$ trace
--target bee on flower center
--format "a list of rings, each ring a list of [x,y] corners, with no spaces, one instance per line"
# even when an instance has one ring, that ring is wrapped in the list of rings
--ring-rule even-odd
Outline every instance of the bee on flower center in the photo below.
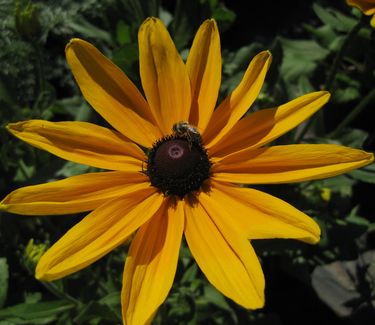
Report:
[[[187,140],[190,150],[193,143],[200,144],[201,144],[202,139],[200,134],[197,128],[189,124],[189,123],[185,121],[181,121],[179,122],[174,124],[172,128],[172,130],[176,136],[182,137],[183,138]]]

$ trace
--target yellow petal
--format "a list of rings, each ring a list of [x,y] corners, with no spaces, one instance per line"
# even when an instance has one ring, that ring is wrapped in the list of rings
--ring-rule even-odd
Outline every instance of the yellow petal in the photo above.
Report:
[[[100,168],[115,170],[132,171],[142,171],[142,161],[146,160],[143,151],[136,145],[126,140],[123,136],[116,132],[87,122],[52,122],[40,120],[31,120],[23,122],[12,123],[7,126],[8,130],[14,135],[20,139],[40,149],[42,149],[67,160]]]
[[[108,172],[92,173],[75,176],[60,180],[39,185],[27,186],[16,190],[7,195],[0,204],[0,209],[13,213],[28,215],[56,215],[75,213],[93,210],[106,202],[116,197],[131,193],[146,186],[149,182],[147,177],[141,173],[129,172],[119,172]]]
[[[328,92],[323,91],[319,91],[302,96],[287,103],[271,109],[263,109],[252,114],[242,119],[217,144],[210,149],[210,154],[220,158],[237,151],[248,148],[259,147],[264,145],[279,137],[300,124],[307,119],[324,105],[328,101],[330,96]]]
[[[214,200],[204,193],[200,193],[199,199],[199,203],[192,205],[186,205],[185,209],[186,217],[185,235],[189,248],[197,263],[211,284],[214,286],[226,296],[246,308],[251,309],[261,308],[264,304],[264,286],[265,286],[263,273],[257,257],[249,242],[246,238],[246,234],[238,231],[231,223],[225,210],[221,211]]]
[[[143,97],[135,86],[120,69],[109,60],[97,49],[89,43],[79,39],[72,39],[66,48],[66,57],[75,78],[85,98],[99,114],[111,124],[116,129],[130,139],[146,147],[151,147],[154,142],[162,135],[155,125],[153,118],[147,103]]]
[[[217,180],[236,183],[257,184],[298,182],[335,176],[366,165],[370,163],[374,160],[373,154],[359,150],[332,144],[298,144],[296,145],[282,145],[265,148],[245,150],[228,156],[215,164],[212,168],[213,178]]]
[[[221,81],[221,59],[220,38],[217,26],[215,20],[211,19],[204,22],[200,27],[195,37],[191,48],[189,54],[186,65],[191,84],[192,103],[189,122],[197,127],[202,134],[208,123],[216,104]]]
[[[91,264],[121,244],[136,230],[149,219],[153,216],[155,212],[159,209],[163,201],[163,197],[157,193],[155,189],[150,187],[144,187],[143,189],[109,201],[92,212],[81,221],[73,227],[60,239],[43,255],[38,264],[36,270],[36,277],[41,280],[49,281],[64,277],[81,269]]]
[[[371,19],[370,23],[373,28],[375,28],[375,14],[374,14]]]
[[[271,62],[271,55],[269,51],[264,51],[255,56],[249,65],[240,83],[237,87],[219,106],[214,112],[211,118],[211,121],[203,134],[203,139],[207,148],[209,149],[218,142],[221,138],[227,134],[236,123],[246,112],[258,96],[264,81],[267,72]]]
[[[179,252],[184,225],[184,213],[181,200],[175,206],[171,206],[167,200],[164,206],[155,214],[156,215],[140,228],[132,242],[126,262],[123,278],[122,301],[123,318],[127,325],[132,325],[145,324],[150,322],[158,308],[166,298],[169,291],[172,286],[176,270]]]
[[[320,237],[320,229],[316,222],[305,214],[287,203],[275,197],[257,190],[248,188],[243,188],[218,182],[213,182],[209,196],[215,203],[220,211],[226,211],[229,222],[245,233],[248,239],[254,239],[285,238],[298,239],[312,244],[319,241]]]
[[[191,102],[190,84],[185,65],[180,56],[167,30],[161,21],[156,18],[147,18],[140,28],[138,36],[140,56],[140,72],[142,84],[146,97],[155,118],[164,135],[170,134],[174,123],[181,121],[188,121]]]

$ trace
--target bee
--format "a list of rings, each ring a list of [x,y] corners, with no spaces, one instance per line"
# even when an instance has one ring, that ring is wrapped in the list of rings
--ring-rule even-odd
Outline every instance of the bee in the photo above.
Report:
[[[200,144],[201,144],[202,139],[200,134],[197,128],[189,124],[189,123],[185,121],[181,121],[179,122],[174,124],[172,128],[172,132],[173,131],[175,135],[185,138],[188,141],[190,150],[193,143]]]

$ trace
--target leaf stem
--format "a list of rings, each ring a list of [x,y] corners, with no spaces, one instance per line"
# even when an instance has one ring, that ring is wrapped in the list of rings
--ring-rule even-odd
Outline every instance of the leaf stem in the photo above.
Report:
[[[375,101],[375,89],[372,89],[360,102],[346,117],[336,128],[332,133],[331,131],[330,137],[334,137],[338,134],[348,125],[367,107],[373,102]]]

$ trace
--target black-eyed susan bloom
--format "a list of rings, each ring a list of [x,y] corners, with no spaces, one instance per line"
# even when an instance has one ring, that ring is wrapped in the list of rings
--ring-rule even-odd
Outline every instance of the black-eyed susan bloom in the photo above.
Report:
[[[284,201],[254,189],[241,187],[235,184],[262,184],[295,182],[333,176],[373,162],[373,154],[336,145],[293,145],[265,146],[308,118],[328,101],[329,93],[322,91],[308,94],[275,108],[261,110],[243,118],[244,114],[254,102],[261,88],[271,61],[270,52],[261,52],[250,63],[239,85],[215,110],[221,79],[221,59],[219,35],[215,21],[206,20],[197,32],[186,65],[181,59],[164,25],[157,18],[148,18],[139,29],[140,73],[145,98],[124,73],[90,44],[75,38],[66,46],[66,56],[78,84],[87,101],[114,129],[83,122],[52,122],[35,120],[9,124],[9,131],[22,140],[65,159],[111,171],[85,174],[46,184],[24,187],[9,194],[1,203],[1,208],[13,213],[32,215],[64,214],[93,211],[72,228],[43,255],[36,268],[36,278],[48,281],[64,277],[89,265],[123,243],[134,233],[123,272],[122,305],[124,322],[131,325],[148,323],[165,299],[172,285],[176,269],[181,241],[184,235],[193,256],[210,283],[232,300],[246,308],[255,309],[264,306],[264,278],[260,264],[249,240],[268,238],[292,238],[311,243],[319,242],[320,229],[313,220]]]

